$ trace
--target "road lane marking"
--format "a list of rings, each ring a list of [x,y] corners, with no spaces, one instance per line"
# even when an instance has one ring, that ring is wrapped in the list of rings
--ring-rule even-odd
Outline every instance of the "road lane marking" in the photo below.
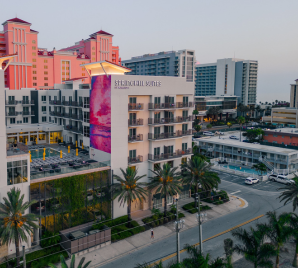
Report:
[[[231,193],[231,195],[234,194],[241,192],[241,190],[238,190],[238,191]]]
[[[208,238],[202,241],[205,242],[206,242],[212,239],[227,233],[245,225],[259,219],[265,215],[263,214],[259,216],[245,222],[224,231]],[[178,253],[174,253],[170,255],[161,259],[160,260],[153,263],[148,266],[148,267],[152,267],[160,262],[160,261],[163,262],[167,260],[176,256],[177,254]],[[191,246],[196,247],[200,244],[199,242]],[[181,251],[180,249],[180,253],[182,253],[186,251],[186,249],[182,249]]]

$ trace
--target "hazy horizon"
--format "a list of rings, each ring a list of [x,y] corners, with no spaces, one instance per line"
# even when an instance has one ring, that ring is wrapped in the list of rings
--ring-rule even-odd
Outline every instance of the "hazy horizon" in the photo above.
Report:
[[[120,55],[123,60],[149,53],[172,50],[191,49],[196,50],[196,60],[200,63],[210,63],[222,58],[240,58],[248,60],[257,60],[259,64],[257,102],[271,102],[277,99],[289,102],[290,86],[297,79],[298,59],[297,51],[298,37],[296,33],[298,1],[290,0],[283,2],[275,0],[252,0],[248,2],[234,0],[194,1],[136,1],[132,0],[111,2],[90,0],[83,7],[81,2],[75,0],[53,1],[40,1],[32,0],[24,1],[16,0],[7,2],[0,11],[2,23],[8,19],[16,17],[32,23],[31,29],[39,31],[39,47],[60,49],[72,45],[79,40],[88,38],[93,33],[101,29],[114,35],[113,44],[120,47]]]

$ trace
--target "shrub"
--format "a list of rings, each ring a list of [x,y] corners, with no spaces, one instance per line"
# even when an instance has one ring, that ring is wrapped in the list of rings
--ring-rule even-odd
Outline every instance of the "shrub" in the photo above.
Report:
[[[150,222],[150,227],[154,228],[156,226],[154,222],[152,222],[151,224]]]
[[[61,238],[58,232],[55,232],[45,231],[40,242],[42,248],[52,246],[58,244],[61,240]]]
[[[165,218],[164,221],[165,224],[168,223],[168,218]]]
[[[92,228],[93,230],[97,229],[102,230],[104,226],[105,225],[109,227],[110,227],[121,224],[128,222],[128,217],[126,214],[125,216],[119,217],[113,220],[110,220],[102,223],[100,222],[93,225]]]

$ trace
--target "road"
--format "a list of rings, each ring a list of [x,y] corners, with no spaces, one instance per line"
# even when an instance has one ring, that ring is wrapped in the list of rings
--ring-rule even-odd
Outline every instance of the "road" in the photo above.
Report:
[[[285,206],[277,199],[280,193],[276,190],[284,185],[272,182],[263,182],[253,186],[244,184],[244,178],[238,176],[225,173],[219,173],[222,182],[219,188],[244,199],[249,203],[247,207],[213,220],[206,222],[203,226],[203,240],[218,234],[238,225],[264,214],[269,211],[275,210],[279,213],[284,212],[292,212],[292,207],[291,203]],[[137,263],[151,262],[155,260],[161,259],[175,252],[176,250],[176,236],[174,235],[159,242],[115,260],[101,267],[107,268],[124,267],[135,267]],[[204,253],[210,253],[212,258],[224,255],[223,240],[229,237],[232,238],[231,233],[229,232],[203,243],[204,249]],[[181,247],[186,244],[192,245],[198,243],[199,239],[198,234],[198,226],[184,231],[180,233]],[[244,226],[243,228],[247,228],[261,222],[265,222],[267,217],[263,217],[255,221]],[[163,262],[166,264],[175,261],[175,257]],[[187,253],[181,253],[181,259],[187,257]]]

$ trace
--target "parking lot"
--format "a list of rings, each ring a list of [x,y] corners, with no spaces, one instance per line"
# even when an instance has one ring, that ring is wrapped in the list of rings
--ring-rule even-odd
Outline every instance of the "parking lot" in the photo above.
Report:
[[[285,186],[286,185],[281,183],[269,181],[260,182],[256,184],[250,185],[245,184],[245,177],[220,171],[216,171],[221,179],[226,181],[238,184],[251,188],[264,191],[269,191],[276,192],[279,190],[277,189]]]

